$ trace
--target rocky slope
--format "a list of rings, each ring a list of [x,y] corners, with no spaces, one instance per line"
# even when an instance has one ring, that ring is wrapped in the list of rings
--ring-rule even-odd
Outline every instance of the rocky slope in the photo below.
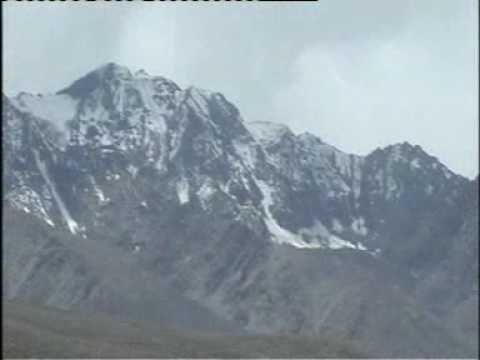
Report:
[[[296,135],[282,125],[262,122],[250,123],[243,120],[237,108],[220,94],[196,88],[181,89],[170,80],[140,72],[135,73],[115,64],[103,65],[54,95],[21,94],[10,100],[3,95],[4,210],[12,216],[4,225],[7,251],[4,282],[8,298],[20,298],[64,308],[98,306],[94,289],[104,294],[103,311],[136,308],[139,303],[129,300],[135,272],[146,274],[145,282],[158,292],[137,299],[150,298],[149,311],[160,314],[171,300],[158,301],[166,293],[172,293],[189,307],[198,308],[200,325],[211,318],[228,323],[213,328],[234,328],[257,333],[319,335],[357,342],[374,356],[469,356],[477,351],[478,326],[466,323],[478,301],[478,256],[477,205],[469,203],[478,193],[478,179],[475,184],[451,171],[419,147],[404,143],[376,150],[364,157],[344,153],[311,134]],[[118,271],[101,263],[108,258],[108,263],[129,262],[121,276],[114,276]],[[173,323],[190,326],[181,320],[179,308],[168,312]],[[23,228],[16,219],[36,224]],[[112,299],[126,299],[116,307],[111,304]],[[73,270],[84,262],[85,271]],[[459,280],[452,289],[450,278]],[[53,237],[56,242],[48,244],[47,237]],[[441,302],[434,294],[444,293]]]

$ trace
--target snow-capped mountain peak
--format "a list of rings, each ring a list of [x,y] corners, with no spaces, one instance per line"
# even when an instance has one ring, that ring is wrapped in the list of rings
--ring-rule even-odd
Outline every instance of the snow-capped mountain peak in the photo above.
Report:
[[[478,204],[471,203],[478,186],[453,173],[419,147],[401,143],[376,150],[364,156],[346,153],[311,134],[294,134],[286,125],[264,122],[249,123],[222,94],[193,87],[182,89],[166,78],[132,71],[111,63],[94,70],[54,95],[22,94],[12,99],[2,96],[4,207],[15,227],[6,228],[10,254],[18,263],[8,278],[9,295],[29,293],[33,298],[67,307],[88,304],[116,304],[120,294],[128,305],[138,297],[155,308],[164,305],[149,293],[132,296],[131,288],[115,270],[105,279],[104,265],[131,262],[135,273],[152,275],[146,286],[151,290],[159,278],[244,328],[262,332],[266,330],[284,334],[353,334],[382,347],[385,329],[392,329],[390,343],[396,344],[412,332],[419,338],[436,327],[418,315],[418,307],[412,305],[412,284],[426,282],[426,295],[444,299],[443,312],[479,293],[474,286],[474,258],[478,220]],[[461,295],[447,296],[451,284],[467,278]],[[437,292],[438,280],[448,283]],[[59,132],[65,140],[59,143]]]
[[[193,194],[208,194],[208,201],[201,199],[203,209],[207,212],[214,194],[223,193],[237,210],[252,207],[273,238],[281,236],[280,242],[294,246],[320,249],[325,239],[335,236],[354,250],[360,238],[367,240],[362,249],[374,248],[366,238],[378,232],[368,213],[374,204],[401,198],[408,190],[409,183],[410,173],[429,179],[435,168],[446,178],[456,178],[417,147],[406,143],[393,145],[377,151],[365,157],[345,153],[309,133],[296,135],[285,125],[263,121],[244,122],[237,108],[220,94],[192,86],[183,90],[170,80],[148,74],[142,70],[133,73],[127,68],[110,62],[90,72],[57,94],[41,96],[22,94],[12,100],[12,104],[21,111],[42,119],[56,127],[68,141],[56,146],[63,154],[52,154],[52,158],[61,159],[71,171],[83,170],[93,181],[92,194],[108,193],[101,185],[99,178],[117,179],[121,172],[136,179],[140,173],[151,171],[175,181],[175,185],[165,184],[177,194],[178,205],[192,204]],[[442,182],[425,180],[421,183],[427,195],[447,191]],[[40,163],[42,177],[52,179],[46,190],[53,189],[54,180],[48,169],[59,166]],[[68,215],[70,227],[77,215],[66,204],[59,212]],[[397,173],[397,167],[404,163],[408,164],[408,172]],[[93,165],[99,162],[108,164],[99,170]],[[51,197],[60,205],[61,195]],[[107,194],[101,198],[112,198]],[[38,161],[32,165],[38,168]]]

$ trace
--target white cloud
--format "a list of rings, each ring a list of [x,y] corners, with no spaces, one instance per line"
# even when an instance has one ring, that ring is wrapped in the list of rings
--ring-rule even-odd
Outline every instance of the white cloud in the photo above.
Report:
[[[438,157],[455,171],[472,176],[478,175],[478,137],[475,131],[478,127],[478,77],[472,69],[462,67],[466,54],[474,57],[477,50],[473,43],[459,43],[455,46],[446,46],[441,42],[427,42],[434,26],[439,32],[440,39],[445,31],[445,38],[452,37],[451,29],[442,29],[443,24],[433,23],[425,28],[418,27],[415,22],[379,42],[374,38],[351,42],[319,43],[300,53],[293,65],[295,77],[288,85],[276,92],[273,104],[274,118],[289,125],[298,132],[307,130],[346,151],[365,154],[377,146],[406,141],[421,145],[429,152]],[[465,63],[473,63],[473,58]]]

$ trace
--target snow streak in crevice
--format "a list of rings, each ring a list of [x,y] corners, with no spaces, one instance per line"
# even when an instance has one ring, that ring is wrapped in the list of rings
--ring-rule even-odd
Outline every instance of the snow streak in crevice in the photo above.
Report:
[[[57,191],[54,183],[53,183],[48,175],[48,172],[44,161],[41,160],[37,150],[33,150],[35,161],[40,172],[44,180],[49,188],[66,223],[69,229],[72,234],[76,234],[79,229],[78,225],[75,220],[71,217],[66,207]]]

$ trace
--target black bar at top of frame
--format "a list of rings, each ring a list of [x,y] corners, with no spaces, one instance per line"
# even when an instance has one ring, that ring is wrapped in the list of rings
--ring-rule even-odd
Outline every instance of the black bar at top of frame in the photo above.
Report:
[[[197,1],[206,2],[211,2],[209,1],[218,2],[226,1],[228,2],[232,1],[239,2],[255,2],[253,1],[260,2],[316,2],[320,0],[140,0],[146,2],[172,2],[179,1],[183,2],[190,1],[199,2]],[[24,2],[43,2],[47,1],[50,2],[64,2],[68,1],[77,2],[81,1],[88,2],[113,2],[111,1],[118,2],[123,2],[121,1],[131,2],[135,0],[0,0],[3,2],[9,1]]]

